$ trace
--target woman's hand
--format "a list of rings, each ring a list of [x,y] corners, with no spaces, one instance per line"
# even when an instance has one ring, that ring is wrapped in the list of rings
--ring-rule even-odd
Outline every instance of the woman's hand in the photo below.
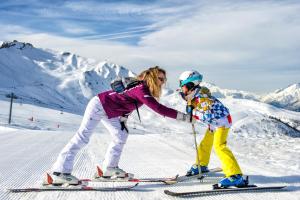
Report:
[[[195,119],[192,115],[192,111],[190,114],[187,114],[179,112],[177,114],[176,120],[182,121],[193,124],[197,121]]]

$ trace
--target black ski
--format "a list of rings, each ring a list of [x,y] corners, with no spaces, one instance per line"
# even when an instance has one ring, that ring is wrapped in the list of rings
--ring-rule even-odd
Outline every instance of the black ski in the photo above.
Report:
[[[136,185],[124,186],[105,187],[93,187],[85,185],[64,186],[46,186],[34,188],[15,188],[9,189],[7,190],[14,193],[27,192],[39,192],[58,191],[95,191],[106,192],[123,191],[127,191],[132,189],[138,185],[138,183],[134,184]]]
[[[200,191],[182,192],[176,192],[168,190],[164,190],[164,193],[171,196],[181,197],[188,196],[206,196],[218,194],[223,193],[234,193],[248,191],[266,191],[279,190],[284,188],[287,186],[274,186],[264,187],[260,187],[253,185],[249,185],[249,186],[241,188],[228,188],[216,189]]]

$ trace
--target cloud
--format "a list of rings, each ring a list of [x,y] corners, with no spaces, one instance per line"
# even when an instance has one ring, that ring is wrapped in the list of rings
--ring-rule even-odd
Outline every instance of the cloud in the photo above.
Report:
[[[57,24],[61,29],[64,33],[66,33],[74,35],[87,35],[85,34],[91,35],[91,34],[93,35],[97,33],[94,30],[87,27],[84,27],[77,24],[73,22],[69,22],[61,21],[62,22],[58,22]]]
[[[214,82],[222,87],[241,89],[260,92],[277,88],[299,81],[300,61],[298,53],[300,48],[300,4],[293,1],[218,1],[211,3],[200,1],[189,2],[185,6],[179,7],[177,2],[172,5],[169,0],[159,3],[139,5],[132,3],[113,3],[108,6],[104,3],[99,4],[94,1],[83,2],[67,3],[61,7],[65,10],[71,11],[71,19],[76,11],[80,15],[87,14],[83,19],[99,20],[103,14],[107,13],[106,19],[111,22],[123,17],[133,24],[122,29],[117,25],[115,29],[103,31],[100,29],[83,26],[82,22],[60,20],[59,24],[65,32],[73,34],[82,34],[77,37],[70,37],[45,31],[38,31],[20,26],[13,26],[3,25],[0,31],[2,38],[10,38],[33,43],[36,46],[74,52],[80,55],[101,60],[107,59],[130,68],[137,72],[148,66],[161,65],[169,71],[169,82],[174,89],[177,84],[177,78],[181,71],[193,68],[202,72],[206,81]],[[135,38],[135,43],[125,43],[121,41],[127,38]],[[59,16],[59,20],[65,17]],[[142,16],[141,20],[137,16]]]
[[[239,7],[234,6],[224,9],[224,6],[202,8],[197,15],[188,19],[182,19],[174,24],[154,33],[144,36],[139,44],[145,46],[160,49],[167,52],[180,52],[189,54],[193,52],[204,58],[211,57],[211,64],[220,62],[224,63],[242,60],[254,58],[261,53],[272,52],[276,53],[277,50],[285,50],[299,48],[299,39],[300,25],[299,21],[292,20],[300,17],[300,5],[278,5],[258,4],[254,5],[244,4]],[[213,58],[210,54],[216,54],[216,57]]]

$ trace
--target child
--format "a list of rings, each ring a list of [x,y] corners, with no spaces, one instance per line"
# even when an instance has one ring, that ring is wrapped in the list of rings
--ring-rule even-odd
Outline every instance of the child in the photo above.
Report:
[[[227,141],[227,137],[232,123],[231,117],[228,109],[216,98],[212,96],[208,88],[199,86],[202,79],[202,75],[196,71],[186,71],[181,74],[179,79],[181,90],[180,94],[187,102],[187,112],[190,112],[194,120],[199,121],[208,125],[205,135],[198,147],[199,162],[201,172],[208,172],[208,166],[212,147],[213,145],[218,158],[220,159],[223,171],[226,177],[219,181],[219,185],[222,187],[237,186],[242,186],[246,183],[242,176],[242,172],[234,156],[230,150],[226,145]],[[197,162],[187,172],[187,176],[199,174]]]

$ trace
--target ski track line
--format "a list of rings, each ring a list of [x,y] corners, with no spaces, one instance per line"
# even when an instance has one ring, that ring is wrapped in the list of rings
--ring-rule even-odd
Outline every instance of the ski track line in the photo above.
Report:
[[[1,188],[0,195],[0,199],[34,199],[38,200],[45,199],[126,199],[175,199],[164,194],[162,191],[166,189],[178,191],[192,191],[210,189],[212,185],[208,184],[201,185],[196,183],[182,183],[175,185],[168,186],[160,184],[142,183],[137,187],[135,191],[109,192],[51,192],[16,194],[9,194],[2,190],[8,187],[14,187],[37,186],[41,181],[41,177],[52,165],[57,155],[62,148],[74,134],[70,132],[62,132],[52,133],[41,131],[32,131],[36,137],[32,137],[27,131],[19,131],[21,132],[5,142],[10,142],[10,145],[0,145],[0,155],[6,160],[6,164],[1,163],[0,167],[2,176],[0,180]],[[186,158],[187,154],[186,150],[180,151],[180,149],[168,145],[169,140],[154,134],[146,135],[139,135],[131,134],[129,137],[120,161],[120,167],[130,172],[133,172],[138,177],[154,177],[171,176],[177,174],[179,169],[185,168],[183,162]],[[84,178],[89,177],[93,174],[95,170],[94,166],[102,161],[107,147],[111,139],[109,133],[94,134],[87,147],[80,151],[75,161],[74,174]],[[273,199],[297,199],[295,195],[278,192],[267,193],[256,193],[225,194],[212,196],[199,197],[199,199],[244,199]],[[121,183],[99,183],[98,185],[114,186]],[[19,145],[21,141],[25,141],[28,145]],[[8,152],[4,147],[11,148]],[[23,160],[15,161],[19,158],[23,158]],[[24,160],[24,155],[28,155]]]
[[[42,175],[47,171],[50,166],[54,157],[53,154],[58,153],[54,149],[58,148],[56,147],[62,148],[62,144],[59,142],[55,142],[56,140],[57,134],[46,134],[39,132],[31,131],[34,132],[29,134],[28,132],[18,134],[9,144],[14,144],[17,148],[10,150],[8,154],[0,156],[3,158],[15,158],[1,164],[1,171],[5,171],[4,182],[3,180],[0,187],[8,188],[17,187],[36,186],[36,181],[41,182]],[[23,195],[32,197],[33,194],[27,193],[29,194],[21,194],[13,195],[9,194],[10,198],[16,197],[16,199]],[[29,138],[32,138],[31,142],[27,142]],[[20,141],[26,142],[22,145],[18,145],[21,144]],[[20,159],[16,163],[15,159]],[[47,148],[48,143],[51,147]],[[51,144],[47,142],[51,140]],[[4,147],[0,146],[0,150]],[[49,158],[52,157],[52,160]]]
[[[227,195],[229,194],[223,195],[222,194],[222,199],[224,195],[225,196],[227,197],[230,196],[229,200],[230,199],[233,197],[237,198],[239,197],[242,199],[258,199],[257,197],[261,196],[261,198],[264,198],[264,195],[270,196],[270,200],[272,197],[274,200],[274,196],[273,193],[280,194],[281,194],[280,192],[276,192],[264,194],[259,194],[256,192],[254,192],[254,194],[243,192],[245,193],[237,194],[233,194]],[[164,142],[162,138],[152,134],[153,135],[147,135],[148,138],[147,139],[150,137],[152,137],[153,140],[156,140],[160,142],[168,145],[171,147],[175,147],[174,146],[173,144],[169,145],[170,143],[168,142]],[[186,189],[191,191],[198,190],[199,190],[205,187],[206,188],[209,189],[211,188],[211,185],[208,185],[208,188],[207,187],[207,185],[202,185],[194,189],[188,188]],[[178,190],[177,187],[180,188],[179,183],[178,185],[175,185],[173,189]],[[204,198],[209,199],[215,199],[215,198],[215,197],[206,197]],[[178,153],[185,153],[181,151],[175,146],[177,148],[174,148],[180,152]],[[291,199],[296,198],[292,195],[287,195],[291,197]],[[216,198],[221,198],[220,195],[215,195],[218,196],[220,197],[217,197]],[[282,199],[284,198],[280,198],[278,199]],[[178,157],[178,154],[177,155]]]
[[[11,140],[12,138],[16,138],[15,137],[18,133],[18,131],[12,131],[10,132],[1,132],[0,137],[1,144],[3,145],[8,143],[7,141]]]
[[[14,146],[13,142],[15,142],[15,146],[26,137],[26,143],[31,140],[35,140],[35,142],[31,146],[18,149],[17,153],[12,153],[10,157],[19,157],[18,152],[25,153],[35,152],[35,150],[43,149],[43,146],[48,143],[46,142],[51,140],[51,149],[47,151],[43,150],[41,154],[40,151],[37,151],[36,160],[32,160],[28,163],[20,163],[17,170],[15,170],[13,176],[9,177],[14,181],[10,181],[6,184],[2,185],[3,188],[13,187],[21,187],[30,186],[28,187],[36,186],[41,183],[41,179],[40,175],[44,174],[46,170],[50,167],[54,160],[53,159],[49,162],[44,162],[50,155],[55,159],[58,153],[69,139],[75,133],[69,134],[63,140],[67,141],[55,146],[52,144],[56,144],[55,140],[52,138],[58,136],[54,134],[49,136],[41,134],[39,137],[39,142],[34,139],[35,137],[29,137],[24,134],[20,134],[16,135],[17,139],[17,142],[13,141],[9,143]],[[18,198],[27,199],[75,199],[78,197],[78,193],[69,192],[41,193],[10,194],[4,192],[0,197],[2,199],[20,199]],[[74,173],[80,177],[90,177],[95,171],[95,164],[91,164],[87,148],[85,148],[81,151],[80,151],[75,161]],[[128,197],[125,199],[133,199],[134,195],[129,192],[124,191],[124,192],[113,193],[107,192],[102,192],[100,197],[106,197],[109,199],[124,199],[124,197]],[[80,195],[80,199],[88,199],[92,196],[96,196],[99,195],[99,192],[82,192]],[[35,174],[36,176],[29,177],[28,174],[23,172],[30,172],[30,174]],[[106,186],[112,186],[117,183],[106,183]],[[13,166],[13,161],[8,164],[9,166]],[[41,170],[37,170],[35,167],[41,168]],[[27,176],[25,180],[23,179],[24,175]],[[42,165],[42,163],[47,163],[46,165]]]

